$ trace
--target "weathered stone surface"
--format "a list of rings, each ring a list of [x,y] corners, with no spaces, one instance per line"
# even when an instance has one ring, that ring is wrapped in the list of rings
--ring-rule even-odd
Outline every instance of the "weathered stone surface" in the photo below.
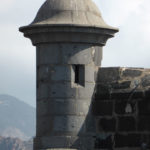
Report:
[[[104,150],[108,149],[112,149],[114,144],[113,141],[113,136],[110,134],[100,134],[97,138],[96,136],[95,145],[95,149],[103,149],[101,150],[105,149]]]
[[[138,121],[138,131],[150,131],[150,117],[148,116],[139,116]]]
[[[88,100],[80,99],[82,100],[68,99],[69,100],[63,99],[53,99],[49,98],[51,99],[43,99],[37,102],[37,114],[41,115],[39,116],[48,115],[71,115],[86,116],[89,110],[90,104],[91,104],[91,100],[90,99]]]
[[[79,65],[86,64],[91,64],[93,60],[92,55],[92,50],[91,45],[78,44],[74,45],[76,44],[64,44],[62,48],[62,63],[67,64],[81,64]]]
[[[54,148],[52,149],[56,148],[56,149],[60,147],[66,149],[64,148],[69,149],[70,147],[73,148],[75,147],[74,143],[76,143],[77,147],[76,145],[77,149],[83,149],[83,150],[85,149],[90,150],[93,146],[94,148],[94,138],[90,137],[83,137],[79,138],[78,136],[64,136],[66,137],[62,136],[63,137],[57,136],[52,136],[50,137],[43,137],[41,138],[42,144],[42,145],[46,145],[42,148],[45,149],[47,149],[46,147],[50,147],[48,149],[49,149]],[[87,143],[88,141],[88,145]]]
[[[61,58],[59,45],[53,44],[45,44],[43,45],[41,44],[37,46],[37,52],[38,58],[37,65],[40,65],[38,64],[42,65],[55,64],[59,64],[61,59],[59,58]]]
[[[130,88],[131,82],[132,81],[121,81],[123,82],[118,83],[120,82],[116,82],[112,83],[111,88],[114,89],[123,89]]]
[[[117,81],[120,79],[120,68],[119,67],[113,68],[114,67],[110,68],[100,68],[98,74],[98,81],[97,82],[103,83],[107,83]]]
[[[83,99],[81,98],[85,99],[89,99],[90,97],[90,99],[94,96],[95,84],[93,83],[89,83],[85,82],[85,87],[79,87],[78,90],[77,96],[79,99]]]
[[[94,115],[99,116],[111,116],[113,112],[113,103],[110,101],[94,101],[93,104],[93,109],[94,113],[93,111]]]
[[[123,70],[123,77],[137,77],[141,75],[142,75],[142,71],[141,70],[137,70],[133,68],[129,69],[131,68],[127,69],[126,68],[124,72]]]
[[[127,111],[126,113],[127,106],[128,104],[131,108],[131,110],[130,114],[136,113],[134,112],[138,110],[135,108],[136,103],[130,103],[130,105],[127,99],[126,101],[119,99],[121,100],[117,100],[115,103],[115,113],[119,115],[124,115],[129,113]]]
[[[77,94],[77,89],[73,87],[73,89],[70,84],[71,83],[65,83],[61,82],[63,83],[51,83],[51,87],[49,92],[51,93],[49,93],[50,97],[57,98],[76,98],[77,96],[76,92]]]
[[[37,69],[37,80],[38,80],[42,82],[42,81],[47,82],[52,79],[49,78],[50,74],[51,76],[52,68],[50,66],[40,65],[42,66],[38,66]]]
[[[136,134],[116,134],[115,137],[115,146],[116,148],[121,147],[119,148],[124,147],[141,147],[141,136],[142,135],[138,134],[134,133]]]
[[[145,99],[148,99],[149,101],[150,97],[150,89],[149,89],[145,91]]]
[[[96,66],[101,66],[101,63],[103,55],[102,47],[96,46],[94,48],[95,50],[93,56],[94,54],[94,61]]]
[[[149,89],[150,85],[149,81],[150,71],[149,69],[135,68],[103,68],[105,69],[100,69],[101,75],[98,76],[102,79],[98,78],[97,82],[97,86],[95,96],[95,100],[93,103],[94,115],[96,115],[97,128],[97,132],[101,137],[98,141],[96,138],[96,148],[104,150],[112,149],[117,150],[142,150],[150,148],[150,134],[149,136],[150,128],[150,106],[149,102],[150,98],[150,91]]]
[[[77,139],[79,137],[64,136],[45,136],[41,137],[41,139],[42,147],[46,149],[49,148],[67,148],[67,149],[71,147],[72,143],[74,143]]]
[[[85,131],[88,136],[88,134],[93,134],[93,133],[96,133],[96,123],[95,123],[95,117],[91,114],[91,112],[89,111],[89,113],[86,118]],[[90,109],[89,109],[90,110]]]
[[[118,122],[119,120],[118,125],[118,130],[121,131],[126,131],[124,132],[131,131],[135,131],[136,129],[136,125],[135,118],[130,116],[125,116],[127,117],[119,117]]]
[[[98,127],[99,125],[99,131],[104,132],[115,132],[116,130],[116,119],[114,118],[101,118],[99,121]]]
[[[95,91],[96,89],[95,94],[95,99],[100,100],[107,100],[105,99],[109,100],[110,99],[110,95],[111,89],[107,84],[108,83],[104,84],[100,84],[96,85]]]
[[[69,1],[71,0],[54,0],[56,1],[51,0],[47,0],[42,6],[39,11],[35,19],[34,20],[31,25],[39,25],[48,24],[46,25],[52,24],[56,24],[54,25],[61,24],[70,24],[88,26],[97,26],[103,28],[107,28],[112,29],[112,27],[108,26],[103,20],[102,18],[99,10],[94,3],[90,0],[84,0],[82,1],[78,0],[74,1],[76,0]]]
[[[139,115],[150,116],[150,100],[141,100],[143,101],[139,101],[138,104]]]
[[[60,65],[58,66],[54,66],[51,74],[51,80],[56,81],[73,81],[73,78],[75,78],[71,75],[73,74],[72,71],[73,73],[72,66],[70,65],[66,65],[62,66],[64,65]]]
[[[44,115],[46,116],[38,116],[37,120],[36,131],[36,135],[41,137],[42,136],[47,136],[51,134],[53,130],[53,117],[52,116],[48,116]]]
[[[143,87],[150,86],[150,75],[145,75],[142,79],[142,83]]]
[[[74,116],[68,115],[70,116],[55,116],[54,119],[54,126],[53,124],[54,128],[54,131],[59,131],[59,132],[63,131],[74,132],[79,133],[83,124],[85,120],[85,117],[83,116]],[[81,131],[84,132],[84,130]]]
[[[38,99],[42,99],[45,98],[45,99],[49,97],[49,88],[50,88],[48,83],[37,83],[39,84],[37,90],[37,95]]]
[[[92,64],[92,66],[86,65],[85,68],[85,82],[93,82],[94,83],[95,82],[94,79],[95,68]]]
[[[113,37],[116,32],[118,32],[118,29],[108,26],[103,20],[99,11],[95,5],[91,0],[47,0],[42,6],[33,22],[30,25],[20,28],[20,31],[24,33],[24,36],[30,38],[32,42],[37,48],[37,122],[37,134],[34,143],[34,150],[62,148],[67,148],[65,149],[74,148],[80,150],[90,150],[94,148],[94,138],[95,130],[88,127],[91,123],[90,117],[91,113],[91,103],[94,97],[95,89],[95,83],[94,76],[96,76],[98,68],[101,63],[102,56],[102,46],[104,46],[109,38]],[[79,65],[82,65],[82,71],[79,71]],[[83,84],[79,83],[82,79]]]

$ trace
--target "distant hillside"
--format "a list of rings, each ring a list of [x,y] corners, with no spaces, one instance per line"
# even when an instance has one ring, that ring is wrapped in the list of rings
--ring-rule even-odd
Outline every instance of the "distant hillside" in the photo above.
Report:
[[[21,139],[25,140],[34,136],[35,134],[35,108],[27,104],[12,96],[8,95],[0,95],[0,136],[9,137],[17,137]]]
[[[15,138],[8,138],[0,137],[0,150],[33,150],[33,142],[31,141],[26,141],[26,142],[19,140],[21,139]]]

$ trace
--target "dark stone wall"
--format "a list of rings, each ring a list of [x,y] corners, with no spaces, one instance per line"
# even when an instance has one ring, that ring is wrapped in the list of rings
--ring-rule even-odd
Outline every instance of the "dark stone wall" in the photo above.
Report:
[[[146,150],[150,149],[150,69],[134,68],[122,68],[116,67],[118,68],[100,68],[97,81],[97,86],[95,95],[95,99],[93,102],[93,113],[95,117],[97,130],[95,144],[95,148],[105,150],[103,149],[110,150]]]

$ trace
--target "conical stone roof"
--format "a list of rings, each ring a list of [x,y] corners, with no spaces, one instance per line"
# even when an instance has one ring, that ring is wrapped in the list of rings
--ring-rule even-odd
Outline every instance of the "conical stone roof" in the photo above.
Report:
[[[33,22],[27,26],[22,26],[19,30],[24,33],[24,36],[30,38],[32,41],[33,45],[40,44],[38,43],[59,42],[67,42],[86,43],[90,43],[98,45],[105,45],[106,41],[110,38],[113,37],[116,32],[118,32],[118,29],[110,26],[106,24],[102,18],[101,13],[92,0],[46,0],[46,2],[42,5],[37,14]]]
[[[62,24],[67,25],[88,26],[93,26],[103,28],[107,28],[114,29],[106,24],[102,18],[101,14],[99,10],[92,0],[47,0],[41,7],[38,12],[37,15],[31,25],[58,25]]]

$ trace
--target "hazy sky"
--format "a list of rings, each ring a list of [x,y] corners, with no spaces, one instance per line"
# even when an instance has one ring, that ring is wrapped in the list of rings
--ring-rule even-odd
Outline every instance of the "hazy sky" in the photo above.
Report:
[[[44,1],[45,0],[1,0],[0,3],[0,70],[1,68],[0,77],[0,94],[9,94],[17,97],[33,106],[35,105],[35,47],[32,46],[30,40],[23,37],[22,33],[19,33],[18,28],[21,26],[29,24],[34,18],[37,11]],[[94,0],[100,9],[104,19],[108,24],[119,28],[120,32],[116,34],[115,38],[109,40],[107,44],[104,48],[102,66],[111,66],[134,67],[143,67],[150,68],[150,10],[149,8],[150,4],[150,0]]]

